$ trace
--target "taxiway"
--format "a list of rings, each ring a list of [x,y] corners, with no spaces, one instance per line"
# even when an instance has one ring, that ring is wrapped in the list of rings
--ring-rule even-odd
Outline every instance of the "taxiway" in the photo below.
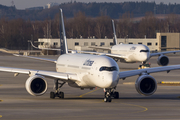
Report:
[[[53,85],[54,81],[50,79],[47,79],[48,85],[48,90],[45,95],[39,97],[35,97],[28,94],[24,86],[26,80],[29,76],[21,74],[15,78],[13,73],[0,72],[0,119],[5,120],[33,120],[37,120],[41,119],[46,120],[52,120],[56,119],[67,120],[93,120],[107,120],[111,119],[115,120],[124,119],[128,120],[151,119],[155,120],[158,119],[180,119],[180,86],[158,86],[158,88],[154,95],[147,97],[139,95],[136,91],[134,84],[124,84],[130,82],[135,82],[138,76],[128,78],[124,80],[120,80],[117,89],[120,95],[120,99],[113,99],[111,103],[106,103],[103,101],[104,93],[102,89],[97,88],[92,91],[90,90],[82,90],[64,85],[61,90],[65,95],[65,99],[50,99],[49,94],[53,89]],[[55,64],[42,61],[34,60],[25,58],[17,57],[10,55],[0,54],[0,66],[12,67],[33,69],[46,70],[50,70],[55,71]],[[163,72],[151,74],[158,82],[163,81],[179,81],[180,70],[176,70],[169,73]],[[126,70],[137,69],[140,63],[128,64],[118,62],[121,71]],[[170,65],[180,64],[180,56],[170,56]],[[156,58],[151,58],[150,62],[152,67],[157,67],[156,59]],[[55,60],[58,56],[44,56]]]

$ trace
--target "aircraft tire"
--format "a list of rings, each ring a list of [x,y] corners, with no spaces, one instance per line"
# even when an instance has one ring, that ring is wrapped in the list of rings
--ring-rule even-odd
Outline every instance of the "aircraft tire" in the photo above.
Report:
[[[111,96],[108,97],[108,102],[111,102],[112,100]]]
[[[104,98],[104,102],[111,102],[112,101],[111,96],[106,97]]]
[[[104,102],[108,102],[108,100],[105,96],[104,101]]]
[[[119,99],[119,92],[114,92],[113,98],[114,97],[115,99]]]
[[[59,94],[59,98],[64,99],[64,92],[60,92]]]
[[[53,99],[55,98],[55,93],[54,92],[50,92],[50,98]]]

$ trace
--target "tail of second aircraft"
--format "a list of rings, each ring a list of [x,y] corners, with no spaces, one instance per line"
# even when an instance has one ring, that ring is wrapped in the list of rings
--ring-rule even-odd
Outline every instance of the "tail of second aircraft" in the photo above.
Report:
[[[62,9],[60,9],[60,44],[61,52],[61,56],[63,54],[67,54],[68,53],[68,49],[66,37],[65,29],[63,15]]]
[[[113,31],[114,37],[113,41],[114,45],[117,45],[118,44],[117,41],[116,33],[114,24],[114,20],[112,20]]]

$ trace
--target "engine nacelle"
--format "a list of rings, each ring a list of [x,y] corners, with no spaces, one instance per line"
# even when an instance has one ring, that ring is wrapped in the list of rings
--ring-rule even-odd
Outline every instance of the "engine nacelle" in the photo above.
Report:
[[[148,75],[141,75],[136,81],[135,85],[136,89],[138,92],[139,93],[145,96],[149,96],[153,94],[156,90],[157,89],[157,85],[156,81],[152,76]]]
[[[157,60],[158,65],[163,66],[167,66],[169,63],[169,58],[168,57],[164,55],[160,55]]]
[[[47,90],[47,83],[43,76],[38,75],[34,75],[34,76],[29,77],[26,82],[25,85],[26,89],[28,92],[30,94],[34,96],[39,96],[44,94]]]

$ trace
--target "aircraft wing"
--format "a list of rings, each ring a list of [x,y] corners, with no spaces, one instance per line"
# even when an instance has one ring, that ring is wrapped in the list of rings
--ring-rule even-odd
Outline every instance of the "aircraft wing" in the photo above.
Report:
[[[111,50],[111,47],[107,47],[95,46],[89,46],[89,48],[98,49],[107,50]]]
[[[78,51],[76,52],[81,53],[92,54],[101,55],[108,56],[112,58],[126,59],[126,56],[120,54],[116,54],[106,53],[95,52],[83,51]]]
[[[33,59],[45,61],[50,62],[56,63],[57,61],[52,59],[42,58],[37,57],[27,56],[15,54],[12,55],[19,57],[23,57]]]
[[[170,65],[172,66],[168,66],[158,67],[150,68],[135,70],[125,71],[119,72],[119,79],[125,79],[127,77],[135,76],[136,75],[140,75],[145,73],[148,74],[158,72],[167,71],[168,74],[171,70],[175,70],[180,69],[180,65]]]
[[[159,55],[163,54],[174,53],[175,55],[176,52],[180,52],[180,50],[176,51],[168,51],[164,52],[152,53],[151,52],[150,57]]]
[[[119,54],[114,54],[106,53],[105,55],[113,58],[126,59],[126,56]]]
[[[19,74],[26,74],[30,76],[33,75],[39,75],[50,78],[54,79],[58,79],[67,81],[68,80],[75,81],[79,81],[77,74],[71,73],[66,73],[51,71],[36,70],[28,69],[17,68],[7,67],[0,67],[0,71],[6,72],[10,72],[15,73],[14,76],[17,76]]]

